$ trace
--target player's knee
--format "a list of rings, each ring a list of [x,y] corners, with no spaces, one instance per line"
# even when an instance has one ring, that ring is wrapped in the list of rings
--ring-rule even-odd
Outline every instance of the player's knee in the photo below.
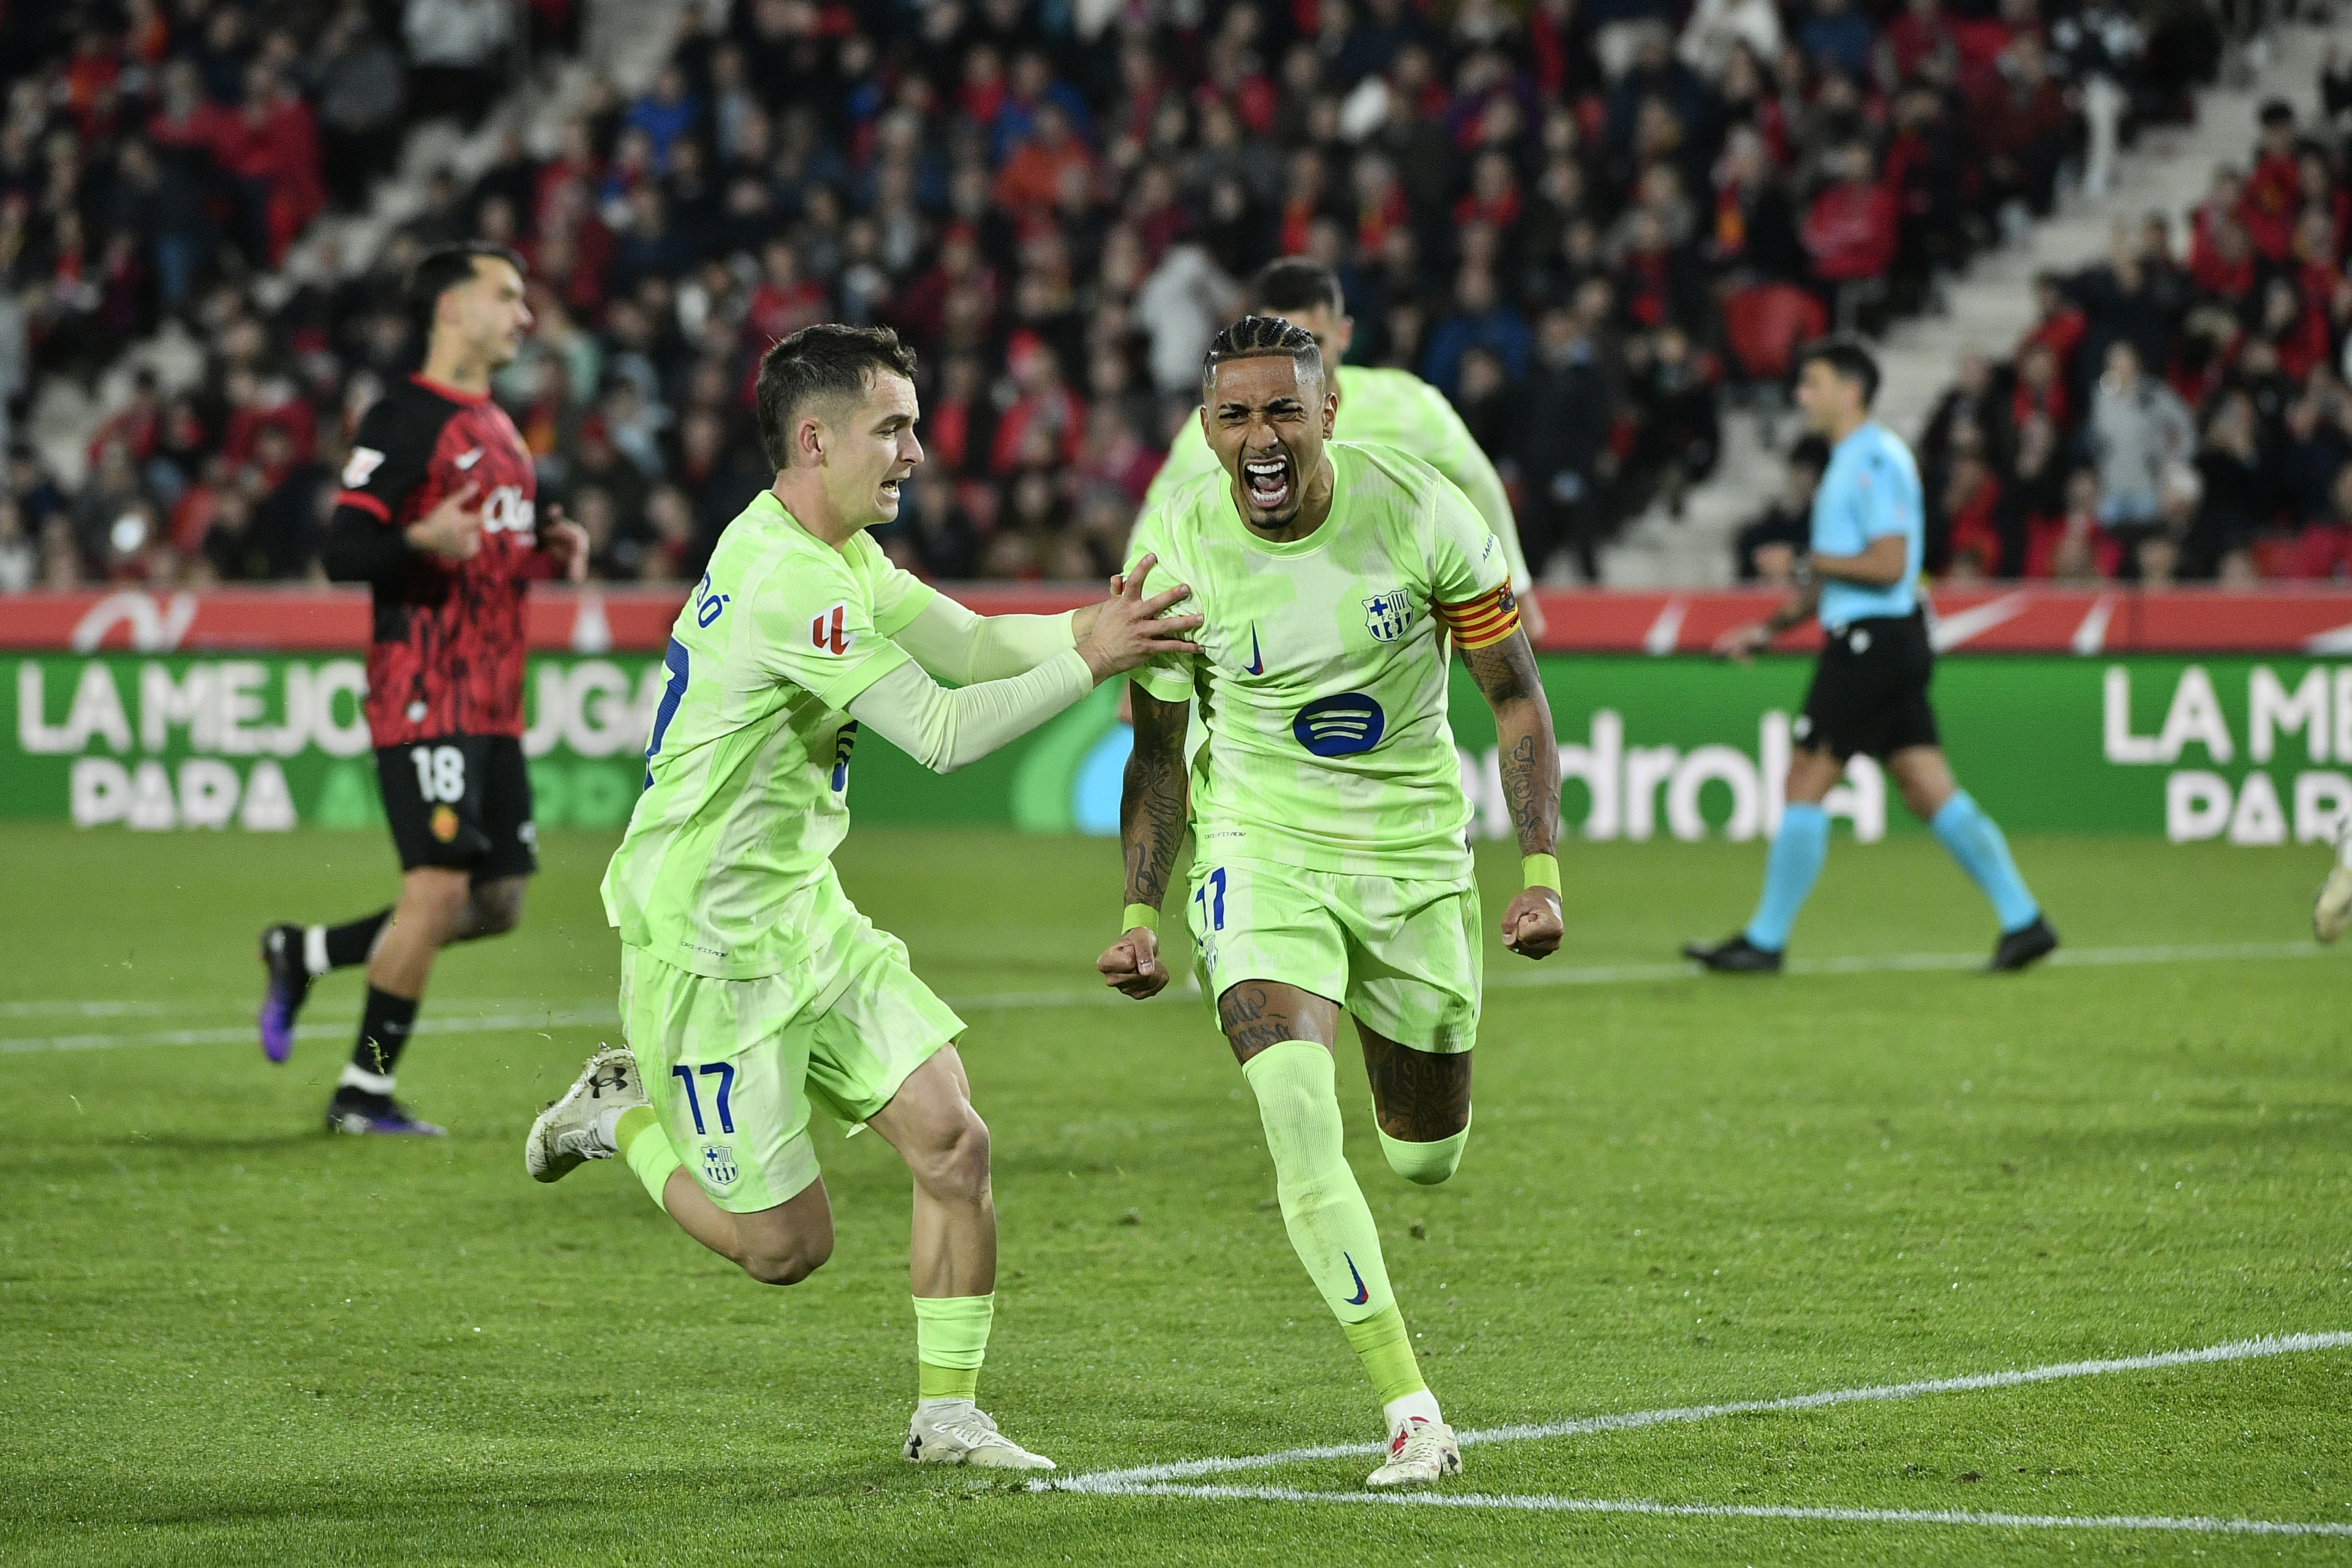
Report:
[[[776,1286],[790,1286],[801,1282],[829,1260],[834,1244],[830,1235],[794,1245],[780,1252],[750,1254],[739,1261],[745,1273],[756,1282]]]
[[[936,1155],[932,1190],[940,1195],[966,1201],[976,1201],[990,1191],[992,1150],[989,1130],[977,1112],[966,1104],[961,1120],[949,1131]]]
[[[1382,1131],[1379,1139],[1385,1157],[1391,1169],[1410,1182],[1423,1185],[1437,1185],[1448,1180],[1458,1168],[1468,1141],[1469,1130],[1466,1124],[1449,1137],[1429,1142],[1416,1142],[1396,1139]]]
[[[480,935],[498,935],[511,931],[521,922],[524,889],[520,879],[489,883],[472,889],[470,907],[470,923]]]
[[[445,936],[465,923],[471,896],[461,876],[413,877],[404,888],[394,920],[413,920],[432,931]]]
[[[921,1191],[937,1200],[958,1203],[977,1202],[989,1193],[991,1152],[989,1129],[974,1109],[959,1095],[952,1103],[938,1105],[919,1121],[908,1127],[899,1150]]]

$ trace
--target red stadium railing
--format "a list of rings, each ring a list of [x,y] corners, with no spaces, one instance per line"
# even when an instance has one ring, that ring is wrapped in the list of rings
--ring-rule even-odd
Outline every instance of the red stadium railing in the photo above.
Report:
[[[2352,653],[2352,590],[2079,590],[1992,585],[1935,591],[1939,645],[1948,651],[2101,654],[2234,652]],[[293,588],[39,593],[0,598],[0,650],[356,649],[368,638],[368,598],[362,590]],[[1769,590],[1673,593],[1543,590],[1538,595],[1549,626],[1541,647],[1550,652],[1696,653],[1726,627],[1763,616],[1782,595]],[[587,652],[659,650],[684,596],[678,589],[542,590],[529,600],[529,638],[533,648]],[[1087,603],[1094,591],[1073,584],[965,584],[955,596],[984,613],[1055,612]],[[1811,630],[1785,641],[1791,649],[1814,646],[1818,635]]]

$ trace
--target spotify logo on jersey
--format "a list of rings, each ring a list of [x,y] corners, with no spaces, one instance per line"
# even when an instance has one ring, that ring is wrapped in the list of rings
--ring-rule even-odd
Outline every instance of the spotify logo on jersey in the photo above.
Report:
[[[1317,700],[1300,710],[1293,723],[1294,735],[1304,747],[1317,756],[1334,757],[1361,753],[1376,746],[1384,732],[1384,713],[1379,703],[1370,696],[1358,693],[1344,693]]]

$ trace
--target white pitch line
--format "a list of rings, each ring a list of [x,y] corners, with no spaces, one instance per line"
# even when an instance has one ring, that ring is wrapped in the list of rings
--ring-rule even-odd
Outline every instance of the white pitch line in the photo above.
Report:
[[[1788,1396],[1589,1416],[1538,1425],[1526,1424],[1459,1433],[1461,1446],[1537,1440],[1708,1420],[1731,1415],[1807,1410],[1846,1404],[1903,1400],[1933,1394],[2012,1387],[2065,1379],[2245,1360],[2352,1347],[2352,1331],[2267,1336],[2186,1350],[1891,1384],[1870,1385]],[[1058,1480],[1033,1482],[1031,1489],[1114,1493],[1207,1475],[1229,1473],[1310,1461],[1369,1456],[1381,1451],[1378,1443],[1358,1443],[1289,1449],[1259,1455],[1206,1458],[1087,1473]]]
[[[1574,1499],[1551,1496],[1433,1492],[1391,1493],[1317,1491],[1280,1487],[1191,1486],[1159,1484],[1125,1489],[1108,1495],[1213,1500],[1373,1505],[1701,1518],[2034,1529],[2111,1530],[2279,1536],[2352,1537],[2352,1524],[2336,1522],[2127,1515],[2086,1516],[1801,1506],[1675,1504],[1639,1500]]]
[[[2046,962],[2063,967],[2304,959],[2322,956],[2326,950],[2307,942],[2063,949]],[[1485,984],[1492,991],[1697,980],[1704,973],[1686,963],[1517,968],[1488,974]],[[236,1043],[253,1037],[250,1025],[233,1026],[0,1038],[0,1054]],[[1805,976],[1976,970],[1984,963],[1980,953],[1913,952],[1791,961],[1787,973]],[[531,1013],[436,1020],[428,1014],[417,1027],[424,1033],[494,1034],[614,1023],[614,1010],[606,1004],[544,1014]],[[965,1013],[1115,1006],[1127,999],[1108,988],[986,993],[944,998],[951,1007]],[[0,1016],[66,1014],[97,1017],[168,1010],[153,1004],[94,1002],[0,1003]],[[305,1026],[298,1038],[347,1032]]]
[[[257,1026],[250,1022],[234,1026],[98,1034],[0,1038],[0,1054],[69,1051],[123,1047],[209,1045],[257,1042]],[[479,1035],[517,1033],[614,1023],[615,1012],[610,1005],[602,1008],[524,1014],[420,1019],[415,1032],[436,1035]],[[306,1025],[295,1030],[298,1040],[348,1037],[347,1025]]]

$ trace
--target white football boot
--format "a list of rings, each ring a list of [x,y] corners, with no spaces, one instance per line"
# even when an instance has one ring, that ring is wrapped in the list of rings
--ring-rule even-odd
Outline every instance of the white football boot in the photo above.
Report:
[[[1413,1415],[1406,1419],[1392,1436],[1387,1460],[1367,1477],[1367,1485],[1376,1489],[1407,1488],[1430,1485],[1445,1477],[1459,1474],[1461,1468],[1460,1453],[1453,1429],[1444,1423]]]
[[[903,1457],[913,1462],[1020,1470],[1050,1470],[1057,1468],[1050,1458],[1028,1451],[1000,1435],[994,1420],[967,1399],[925,1401],[918,1405],[906,1441]]]
[[[527,1138],[525,1156],[527,1173],[542,1184],[555,1182],[588,1161],[614,1158],[618,1150],[610,1142],[608,1111],[614,1114],[648,1103],[631,1050],[605,1046],[589,1059],[574,1085],[536,1119]]]
[[[2315,903],[2312,926],[2316,940],[2325,944],[2335,942],[2352,922],[2352,869],[2345,864],[2347,837],[2352,837],[2352,826],[2348,826],[2338,834],[2336,846],[2337,860],[2326,879]]]

